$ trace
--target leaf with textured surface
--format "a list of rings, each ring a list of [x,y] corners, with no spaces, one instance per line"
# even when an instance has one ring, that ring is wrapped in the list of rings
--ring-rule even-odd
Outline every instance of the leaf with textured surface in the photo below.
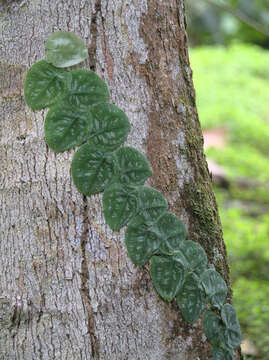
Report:
[[[182,221],[178,219],[178,217],[170,212],[166,212],[158,219],[157,226],[157,231],[162,240],[160,248],[160,253],[166,255],[172,254],[176,250],[180,249],[181,243],[183,241],[186,239],[186,230],[184,225]]]
[[[58,31],[49,36],[45,43],[46,55],[46,60],[50,63],[57,67],[63,68],[77,64],[85,60],[88,56],[88,50],[81,39],[74,34],[66,31]]]
[[[119,181],[124,184],[135,185],[141,185],[152,175],[152,171],[148,162],[145,156],[143,155],[137,150],[131,147],[120,147],[115,153],[119,170],[118,171]]]
[[[210,269],[208,269],[202,274],[201,281],[206,293],[209,298],[210,303],[214,306],[220,309],[222,306],[224,302],[227,295],[227,287],[225,282],[219,273],[214,270]]]
[[[81,110],[77,108],[74,108],[68,104],[60,103],[51,108],[48,113],[45,120],[45,138],[47,143],[50,148],[56,152],[64,151],[79,145],[86,140],[90,131],[92,122],[91,115],[90,111],[87,109]]]
[[[229,349],[225,349],[221,347],[217,347],[211,346],[211,353],[213,360],[235,360],[235,358],[231,350]]]
[[[225,342],[228,347],[233,348],[239,347],[241,343],[241,335],[240,326],[237,319],[236,314],[236,312],[234,308],[231,304],[226,304],[222,307],[221,312],[221,314],[222,320],[225,326],[224,339]]]
[[[213,312],[209,310],[207,310],[204,315],[203,320],[203,326],[204,332],[207,338],[213,346],[214,345],[219,346],[223,341],[223,333],[224,329],[220,323],[220,318]]]
[[[150,223],[151,221],[155,222],[157,218],[165,212],[166,212],[168,207],[167,202],[164,196],[158,191],[150,187],[144,186],[138,187],[138,212],[140,216],[144,218],[145,223]]]
[[[199,275],[203,273],[206,268],[207,264],[207,256],[203,248],[196,242],[195,242],[188,240],[189,241],[184,241],[180,242],[180,244],[179,248],[174,256],[175,260],[182,264],[186,270],[186,271],[191,272],[193,271]]]
[[[118,183],[113,183],[105,189],[103,197],[103,203],[104,213],[105,219],[109,226],[114,230],[118,230],[129,222],[134,215],[136,211],[137,205],[136,193],[135,189]]]
[[[70,84],[69,91],[66,97],[66,102],[68,102],[74,106],[78,107],[85,106],[89,106],[108,101],[110,96],[108,88],[105,82],[93,71],[80,69],[71,71],[71,75],[72,75]]]
[[[156,234],[153,227],[148,225],[144,223],[144,218],[140,216],[136,216],[130,223],[127,228],[125,235],[125,239],[128,255],[135,264],[139,266],[143,266],[156,252],[159,247],[160,243],[160,238]]]
[[[205,307],[206,303],[206,296],[204,291],[200,283],[198,276],[192,273],[187,276],[185,280],[182,288],[179,292],[177,296],[177,302],[182,312],[184,319],[188,322],[192,323],[196,321],[200,316]]]
[[[71,77],[71,73],[64,70],[56,68],[47,62],[43,60],[36,63],[31,67],[27,73],[24,86],[24,93],[26,102],[28,106],[34,110],[38,110],[54,104],[61,100],[67,92]]]
[[[153,256],[150,263],[150,272],[154,286],[161,297],[168,301],[170,301],[174,298],[181,287],[183,283],[184,277],[184,269],[173,261],[172,257]]]
[[[93,128],[88,140],[89,144],[96,147],[100,147],[106,151],[111,151],[115,149],[121,145],[125,141],[128,134],[130,130],[130,124],[128,118],[124,112],[116,106],[111,104],[105,103],[101,103],[90,108],[92,114],[93,120]]]
[[[72,174],[73,180],[76,186],[80,192],[87,196],[102,192],[109,183],[114,175],[114,171],[113,156],[110,156],[103,152],[94,148],[87,144],[85,144],[75,153],[72,162]]]

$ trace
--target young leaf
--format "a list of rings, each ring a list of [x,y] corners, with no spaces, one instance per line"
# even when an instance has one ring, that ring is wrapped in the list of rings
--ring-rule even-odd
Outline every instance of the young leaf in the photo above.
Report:
[[[124,185],[117,183],[113,183],[105,189],[102,201],[103,201],[104,215],[106,221],[112,230],[118,230],[128,223],[134,215],[136,211],[137,205],[136,193],[134,189]]]
[[[234,307],[230,304],[229,305],[228,303],[223,306],[221,310],[221,314],[222,320],[225,326],[224,339],[225,342],[228,347],[233,348],[239,347],[241,343],[241,335],[240,326],[237,319],[236,314]]]
[[[201,278],[202,284],[208,297],[211,304],[216,307],[220,309],[222,306],[224,302],[227,295],[227,287],[225,282],[219,273],[214,270],[210,269],[208,269],[203,273]]]
[[[180,242],[180,244],[179,248],[176,252],[176,256],[175,254],[174,257],[177,262],[181,263],[188,272],[194,272],[198,275],[202,274],[206,268],[207,264],[207,256],[203,248],[196,242],[195,242],[188,240],[189,241],[184,241]]]
[[[143,155],[137,150],[131,147],[120,147],[115,153],[119,169],[119,181],[124,184],[135,185],[142,185],[152,173],[152,171],[148,162],[144,155]]]
[[[70,72],[60,69],[56,68],[47,62],[42,60],[32,66],[27,73],[24,86],[24,93],[26,102],[28,106],[34,110],[39,110],[56,103],[64,97],[67,91],[70,82],[71,76]]]
[[[144,223],[144,219],[140,216],[136,216],[130,223],[127,228],[125,235],[125,241],[128,253],[128,255],[135,264],[139,266],[143,266],[151,257],[156,252],[159,247],[160,243],[160,239],[154,231],[154,228]]]
[[[64,151],[77,146],[86,140],[91,129],[92,120],[90,111],[87,109],[80,110],[79,108],[75,108],[68,104],[60,103],[51,108],[48,113],[45,120],[45,138],[47,143],[50,148],[56,152]]]
[[[75,184],[79,191],[88,196],[101,192],[104,190],[111,180],[114,174],[114,170],[113,157],[109,158],[108,154],[94,148],[87,144],[85,144],[75,153],[72,162],[72,174],[73,180]]]
[[[138,212],[140,216],[144,218],[144,222],[148,224],[153,220],[154,223],[158,217],[159,218],[163,213],[167,211],[168,205],[167,207],[167,202],[163,195],[158,191],[150,187],[144,186],[138,187]]]
[[[130,130],[130,124],[128,118],[124,112],[120,109],[114,105],[106,103],[101,103],[91,107],[91,111],[93,118],[93,128],[88,140],[88,143],[93,146],[102,148],[106,151],[111,151],[115,149],[121,145],[125,141],[128,134]]]
[[[108,101],[110,96],[108,88],[106,84],[95,72],[88,70],[78,69],[80,70],[73,70],[71,73],[72,77],[71,79],[69,91],[66,97],[66,101],[76,107],[86,106],[90,106],[96,104]]]
[[[46,60],[50,63],[57,67],[62,68],[74,65],[79,63],[85,60],[88,56],[88,49],[84,44],[82,40],[72,33],[65,31],[58,31],[49,36],[45,43],[46,55]]]
[[[203,320],[203,326],[204,332],[207,338],[212,345],[219,346],[223,341],[223,333],[224,329],[220,323],[220,318],[213,312],[209,310],[207,310],[204,315]]]
[[[179,292],[177,296],[177,301],[178,305],[182,312],[184,318],[187,322],[192,323],[196,321],[200,316],[205,307],[206,303],[206,297],[203,289],[200,283],[200,279],[194,273],[190,273],[185,280],[182,288]]]
[[[184,225],[182,221],[175,215],[169,212],[165,212],[158,220],[156,227],[157,227],[157,231],[162,240],[160,248],[160,253],[166,255],[172,254],[172,253],[180,248],[182,242],[186,237],[186,230]]]
[[[235,358],[231,350],[229,349],[225,349],[221,347],[217,347],[211,346],[211,355],[213,360],[235,360]]]
[[[168,301],[170,301],[174,298],[181,287],[183,283],[184,275],[184,269],[173,261],[172,257],[153,256],[151,260],[150,267],[150,272],[154,286],[161,297]]]

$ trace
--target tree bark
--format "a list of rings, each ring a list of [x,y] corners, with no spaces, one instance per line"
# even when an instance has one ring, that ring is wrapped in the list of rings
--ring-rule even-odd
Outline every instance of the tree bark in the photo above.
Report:
[[[0,359],[98,359],[201,360],[210,359],[209,346],[202,331],[201,319],[191,327],[183,320],[175,303],[166,303],[157,294],[152,285],[147,266],[138,269],[128,258],[124,243],[124,229],[118,233],[111,231],[104,221],[101,204],[101,194],[86,199],[77,191],[71,179],[70,168],[73,151],[56,154],[47,148],[44,140],[43,125],[46,111],[33,112],[26,106],[23,95],[23,84],[26,72],[30,65],[44,57],[44,41],[52,32],[60,29],[74,32],[84,40],[89,49],[89,59],[84,66],[97,72],[108,83],[111,93],[111,101],[126,112],[133,127],[126,143],[146,154],[154,170],[149,184],[163,193],[167,198],[170,210],[182,219],[188,230],[188,238],[199,242],[207,252],[210,264],[220,272],[229,286],[229,272],[217,208],[211,185],[211,180],[203,152],[203,141],[197,114],[187,47],[183,0],[18,0],[0,2],[0,110],[1,128],[0,151],[0,206],[1,210],[0,229]]]

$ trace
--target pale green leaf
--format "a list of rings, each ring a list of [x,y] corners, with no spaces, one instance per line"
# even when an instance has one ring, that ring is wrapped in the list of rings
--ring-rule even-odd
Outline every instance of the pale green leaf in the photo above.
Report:
[[[57,31],[48,37],[45,43],[46,56],[46,60],[50,63],[57,67],[62,68],[71,66],[79,63],[85,60],[88,56],[88,50],[81,39],[74,34],[66,31]]]

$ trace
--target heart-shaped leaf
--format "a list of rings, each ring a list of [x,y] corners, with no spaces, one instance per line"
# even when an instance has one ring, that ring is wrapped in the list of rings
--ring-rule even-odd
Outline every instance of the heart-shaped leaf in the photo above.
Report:
[[[138,195],[138,212],[141,217],[143,217],[145,223],[150,224],[152,220],[154,223],[158,217],[159,218],[163,213],[167,211],[168,205],[167,207],[167,202],[164,196],[158,191],[150,187],[142,186],[137,189]]]
[[[105,189],[103,197],[103,202],[104,214],[106,221],[110,227],[114,230],[118,230],[129,222],[134,215],[136,211],[137,205],[136,193],[135,189],[118,183],[113,183]]]
[[[154,230],[154,227],[148,225],[144,223],[144,219],[140,216],[136,216],[130,223],[127,228],[125,235],[125,239],[128,255],[135,264],[139,266],[143,266],[151,257],[156,252],[159,247],[160,243],[160,237],[157,236]]]
[[[237,319],[236,315],[236,311],[232,305],[227,303],[223,306],[221,310],[221,314],[222,320],[225,326],[224,339],[225,342],[228,347],[233,348],[239,347],[241,343],[241,335],[240,326]]]
[[[88,50],[81,39],[74,34],[66,31],[58,31],[49,36],[45,43],[46,55],[46,60],[50,63],[57,67],[62,68],[74,65],[79,63],[85,60],[88,56]]]
[[[165,212],[158,220],[156,227],[156,230],[162,240],[160,248],[160,253],[165,255],[169,255],[180,248],[181,242],[185,240],[186,236],[186,230],[184,225],[182,221],[175,215],[169,212]]]
[[[150,272],[154,286],[161,297],[168,301],[170,301],[174,298],[181,287],[183,283],[184,277],[184,269],[176,263],[175,263],[171,257],[153,256],[151,260],[150,267]]]
[[[80,69],[78,70],[73,70],[71,73],[72,76],[70,84],[69,91],[66,97],[66,102],[67,102],[76,107],[86,106],[90,106],[96,104],[105,102],[109,100],[109,91],[107,86],[105,82],[94,72],[89,70]]]
[[[125,141],[128,134],[130,130],[130,124],[128,118],[124,112],[120,109],[114,105],[106,103],[102,103],[91,107],[91,111],[93,118],[93,128],[88,140],[89,144],[96,147],[100,147],[106,151],[111,151],[115,149],[121,145]]]
[[[187,322],[192,323],[196,321],[200,316],[205,307],[206,303],[206,296],[204,291],[200,283],[200,279],[194,273],[190,273],[185,280],[182,288],[179,292],[177,296],[177,302],[182,312],[184,318]]]
[[[211,355],[213,359],[214,360],[235,360],[235,358],[231,350],[229,349],[225,349],[221,347],[217,347],[211,346]]]
[[[72,162],[72,174],[73,180],[75,184],[79,191],[88,196],[101,192],[102,192],[109,183],[114,175],[114,171],[113,156],[112,157],[102,151],[96,149],[87,144],[85,144],[75,153]]]
[[[222,325],[221,326],[221,321],[219,317],[213,312],[209,310],[207,310],[204,315],[203,320],[203,326],[204,332],[207,338],[212,345],[219,346],[223,341],[223,335],[224,329]]]
[[[68,104],[60,103],[51,108],[48,113],[46,117],[45,124],[45,138],[47,143],[50,148],[56,152],[64,151],[79,145],[86,140],[91,129],[91,112],[87,109],[80,110],[79,108],[75,108]]]
[[[27,73],[25,81],[24,88],[25,99],[28,106],[34,110],[38,110],[54,104],[61,100],[65,95],[68,89],[69,83],[70,85],[71,76],[70,72],[64,71],[66,70],[56,68],[47,62],[43,60],[36,63],[31,67]]]
[[[212,269],[208,269],[203,273],[201,278],[202,284],[208,297],[211,304],[216,307],[220,309],[222,306],[224,302],[227,295],[227,287],[225,282],[219,273]]]
[[[142,215],[138,215],[132,220],[127,229],[125,237],[128,254],[129,256],[136,265],[144,265],[155,252],[162,255],[168,255],[161,250],[164,244],[169,244],[170,249],[176,248],[181,240],[186,235],[184,226],[180,220],[173,214],[168,212],[163,213],[160,217],[155,217],[157,213],[153,212],[149,215],[146,220],[142,210]]]
[[[142,185],[152,173],[150,166],[145,156],[144,156],[137,150],[131,147],[120,147],[115,153],[119,170],[118,171],[119,181],[124,184],[135,185]]]
[[[186,270],[186,271],[190,272],[194,272],[198,274],[199,275],[203,273],[206,268],[207,264],[207,256],[204,250],[201,246],[201,245],[196,242],[195,242],[188,240],[189,241],[184,241],[180,242],[179,250],[177,250],[175,255],[174,256],[175,260],[182,264]]]

